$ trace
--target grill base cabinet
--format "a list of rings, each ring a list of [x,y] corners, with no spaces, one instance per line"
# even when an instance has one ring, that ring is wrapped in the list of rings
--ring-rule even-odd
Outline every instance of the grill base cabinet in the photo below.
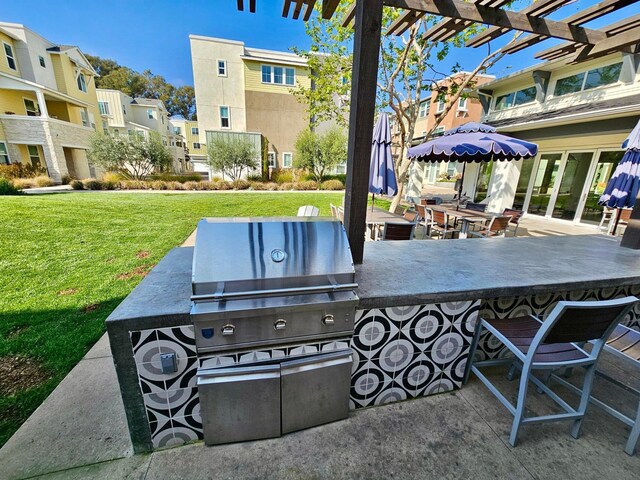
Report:
[[[232,367],[233,368],[202,369],[198,370],[198,386],[205,444],[212,445],[277,437],[284,434],[346,418],[349,410],[348,402],[352,361],[351,349],[307,357],[283,361],[275,364]]]

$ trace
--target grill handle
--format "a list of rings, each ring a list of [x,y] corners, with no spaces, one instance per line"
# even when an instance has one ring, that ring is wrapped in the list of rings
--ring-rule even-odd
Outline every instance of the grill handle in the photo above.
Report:
[[[326,292],[335,291],[352,290],[358,287],[358,283],[351,283],[347,284],[340,284],[316,286],[278,289],[258,290],[246,292],[220,293],[196,295],[191,296],[191,301],[210,300],[224,300],[239,298],[250,298],[270,296],[280,296],[288,294],[296,294],[316,292]]]

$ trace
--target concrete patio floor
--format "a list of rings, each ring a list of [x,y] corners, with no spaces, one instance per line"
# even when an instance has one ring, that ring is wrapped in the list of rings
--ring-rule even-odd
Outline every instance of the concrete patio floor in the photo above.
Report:
[[[584,422],[583,436],[577,441],[569,437],[569,423],[553,423],[523,427],[520,444],[514,449],[507,444],[510,416],[476,379],[458,391],[353,412],[347,420],[295,433],[276,439],[213,447],[199,443],[143,455],[132,455],[121,401],[107,339],[103,337],[43,404],[0,451],[0,477],[7,480],[31,478],[54,479],[225,479],[420,478],[548,478],[579,479],[592,478],[637,479],[640,471],[640,457],[625,455],[623,448],[629,429],[593,407]],[[607,355],[602,360],[602,368],[635,385],[640,385],[640,372],[630,372],[614,358]],[[598,380],[596,391],[632,408],[633,397]],[[518,383],[506,381],[504,370],[496,370],[490,375],[513,399]],[[550,401],[546,396],[533,393],[529,407],[538,414],[548,412]]]

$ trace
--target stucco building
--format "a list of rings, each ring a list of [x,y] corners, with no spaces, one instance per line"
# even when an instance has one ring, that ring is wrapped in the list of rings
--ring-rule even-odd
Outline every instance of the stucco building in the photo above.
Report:
[[[209,168],[207,164],[207,151],[205,143],[201,143],[199,129],[199,121],[182,119],[172,119],[171,123],[176,140],[176,146],[182,146],[187,154],[189,159],[187,169],[198,172],[208,172]]]
[[[86,178],[95,174],[87,159],[90,136],[101,123],[95,87],[95,78],[97,74],[78,47],[54,44],[21,24],[0,22],[0,108],[0,163],[5,164],[19,162],[43,169],[56,182],[62,181],[63,177]]]
[[[191,51],[198,122],[200,145],[206,145],[217,135],[225,135],[231,132],[242,134],[255,134],[250,136],[254,140],[256,134],[260,136],[260,161],[268,163],[269,168],[292,168],[295,151],[295,142],[300,131],[309,127],[309,120],[305,105],[299,102],[291,91],[298,84],[310,87],[310,72],[305,59],[291,53],[245,47],[243,42],[194,35],[190,35]]]

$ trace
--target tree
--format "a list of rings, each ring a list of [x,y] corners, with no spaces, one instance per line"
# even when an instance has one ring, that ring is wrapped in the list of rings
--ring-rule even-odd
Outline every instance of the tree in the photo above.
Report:
[[[127,67],[119,65],[116,61],[88,55],[87,58],[100,76],[96,78],[96,87],[101,88],[119,90],[132,97],[139,97],[157,99],[161,100],[171,115],[178,115],[188,120],[197,120],[197,115],[195,101],[195,94],[193,86],[186,86],[176,87],[168,82],[163,76],[154,74],[149,70],[139,73]]]
[[[249,170],[257,168],[259,164],[257,157],[258,153],[254,145],[249,139],[241,137],[232,137],[220,136],[208,144],[208,163],[215,171],[219,171],[228,176],[233,181],[240,179],[244,170]]]
[[[340,128],[332,128],[323,134],[319,134],[309,129],[302,131],[299,135],[296,141],[296,156],[293,164],[298,168],[303,168],[309,170],[313,175],[317,182],[321,182],[327,170],[337,165],[345,162],[347,157],[347,140],[345,135]]]
[[[478,74],[485,72],[504,56],[504,47],[482,58],[469,75],[455,75],[463,70],[457,63],[447,72],[441,71],[439,64],[457,47],[461,47],[469,37],[483,29],[475,23],[446,42],[434,42],[427,40],[426,32],[438,22],[439,16],[425,15],[419,19],[401,36],[382,35],[378,81],[378,109],[391,110],[399,127],[398,149],[399,155],[395,163],[398,192],[391,203],[390,210],[394,211],[403,197],[409,176],[410,162],[406,155],[412,139],[421,101],[426,95],[429,99],[432,91],[437,91],[439,98],[445,102],[445,109],[426,135],[430,135],[464,93],[475,86],[475,79]],[[309,52],[293,49],[297,53],[306,57],[313,74],[313,84],[308,88],[298,84],[294,91],[297,97],[306,103],[309,113],[316,118],[341,123],[348,117],[349,103],[347,93],[351,85],[352,51],[353,28],[342,26],[342,18],[353,2],[341,2],[332,20],[321,20],[318,5],[314,15],[306,25],[306,31],[313,43]],[[401,13],[399,9],[384,7],[382,32],[384,32]],[[447,82],[437,85],[444,78],[450,78]]]
[[[158,132],[152,132],[148,140],[137,136],[130,138],[125,138],[95,133],[91,138],[88,154],[90,161],[106,170],[118,172],[135,179],[141,179],[156,171],[162,171],[171,166],[172,156],[162,143]]]

